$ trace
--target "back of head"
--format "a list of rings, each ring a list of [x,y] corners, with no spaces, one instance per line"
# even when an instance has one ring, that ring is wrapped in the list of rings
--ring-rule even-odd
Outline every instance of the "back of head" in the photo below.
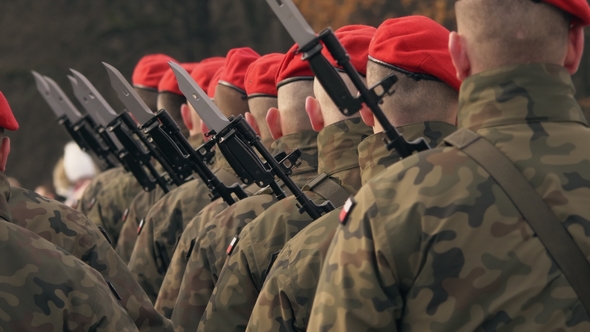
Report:
[[[250,64],[260,57],[258,53],[247,47],[231,49],[226,56],[226,60],[223,68],[219,74],[219,80],[215,88],[214,97],[215,103],[223,113],[227,117],[245,114],[248,110],[247,96],[245,91],[244,78],[247,70]]]
[[[562,64],[564,58],[567,51],[568,35],[570,23],[590,21],[590,15],[588,9],[584,9],[583,4],[586,0],[576,0],[566,1],[548,0],[544,2],[528,0],[461,0],[456,2],[456,14],[459,34],[463,36],[468,44],[468,50],[474,73],[510,65],[532,63],[543,63]],[[572,16],[561,9],[576,10],[581,16],[572,20]]]
[[[305,110],[305,101],[308,96],[314,96],[313,87],[313,73],[307,62],[301,60],[301,54],[297,54],[298,46],[294,44],[285,55],[275,78],[278,94],[278,106],[281,116],[281,125],[283,134],[286,135],[306,130],[312,130],[312,126]]]
[[[410,16],[386,20],[378,29],[369,47],[369,60],[367,68],[367,82],[370,87],[393,75],[397,76],[398,80],[394,87],[395,94],[384,97],[381,106],[389,121],[396,126],[429,121],[440,121],[452,124],[456,122],[458,91],[461,83],[455,75],[455,70],[448,49],[449,31],[429,18],[421,16]]]
[[[171,57],[164,54],[151,54],[142,57],[138,62],[134,69],[132,76],[132,82],[134,89],[151,110],[155,113],[157,109],[158,85],[162,77],[170,68],[168,64],[169,61],[178,62]]]
[[[175,121],[179,127],[182,133],[186,138],[189,135],[188,130],[184,124],[180,110],[182,105],[186,103],[186,98],[179,89],[177,79],[170,67],[161,78],[158,86],[157,109],[165,109]],[[196,67],[197,63],[182,63],[181,66],[189,73]]]
[[[251,63],[246,72],[245,77],[245,88],[248,99],[249,110],[256,123],[256,125],[262,141],[265,146],[270,146],[273,140],[266,119],[268,110],[272,107],[277,108],[278,106],[277,90],[275,82],[275,77],[284,57],[284,54],[276,53],[272,53],[263,56]]]
[[[351,64],[363,78],[366,76],[369,44],[375,33],[376,28],[364,25],[347,25],[335,31],[336,36],[349,55]],[[314,93],[316,98],[320,104],[325,126],[348,118],[359,117],[359,113],[349,116],[343,115],[321,85],[317,79],[314,81]],[[325,47],[321,52],[331,64],[339,71],[342,78],[352,95],[355,96],[359,92],[348,76],[344,73],[342,68],[331,55]]]

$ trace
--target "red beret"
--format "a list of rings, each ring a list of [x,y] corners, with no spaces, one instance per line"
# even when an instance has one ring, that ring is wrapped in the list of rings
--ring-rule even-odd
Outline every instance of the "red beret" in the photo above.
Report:
[[[207,88],[206,88],[208,96],[212,99],[213,99],[215,94],[216,88],[219,82],[221,74],[224,70],[224,67],[220,67],[215,73],[211,79],[209,84]]]
[[[583,25],[581,26],[586,26],[590,25],[590,6],[587,0],[543,0],[543,1],[560,9],[572,15],[573,17],[573,23]]]
[[[249,65],[260,57],[260,55],[252,49],[248,47],[244,47],[242,48],[236,48],[229,51],[226,57],[224,68],[220,75],[218,84],[225,85],[245,94],[244,78]]]
[[[364,25],[347,25],[335,31],[335,35],[346,50],[349,55],[351,63],[356,70],[362,75],[366,75],[366,69],[368,58],[369,45],[377,29],[373,27]],[[324,46],[322,53],[330,62],[335,67],[342,69],[342,67],[338,65],[327,49]]]
[[[168,92],[183,96],[183,95],[178,86],[178,83],[173,71],[170,67],[164,74],[160,80],[158,87],[158,92]],[[185,63],[179,64],[186,70],[190,73],[194,69],[198,63],[194,62],[195,63]]]
[[[249,66],[245,76],[245,88],[248,98],[261,97],[277,97],[277,90],[275,82],[275,77],[285,55],[278,53],[273,53],[262,56]]]
[[[191,76],[200,87],[207,93],[209,85],[213,77],[218,70],[224,66],[225,60],[223,57],[213,57],[202,60],[197,66],[196,65],[190,73]]]
[[[144,56],[140,59],[135,68],[132,75],[132,84],[136,87],[157,90],[161,78],[170,68],[167,62],[172,61],[178,63],[176,60],[164,54],[153,54]]]
[[[441,80],[458,91],[461,83],[456,76],[456,71],[448,51],[449,30],[429,18],[422,16],[409,16],[386,20],[377,30],[374,37],[369,46],[369,58],[373,61],[409,75],[416,74],[416,78]]]
[[[288,84],[295,81],[306,80],[314,80],[314,75],[307,61],[301,60],[302,54],[297,53],[299,46],[295,43],[285,55],[276,75],[275,82],[277,89],[284,85]]]
[[[9,130],[14,131],[18,129],[19,125],[17,121],[14,116],[9,104],[1,91],[0,93],[0,127]]]

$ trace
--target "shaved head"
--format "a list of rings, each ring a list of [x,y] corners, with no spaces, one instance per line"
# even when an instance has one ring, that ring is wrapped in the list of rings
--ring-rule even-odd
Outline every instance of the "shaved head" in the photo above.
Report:
[[[242,114],[242,115],[249,111],[248,102],[245,94],[225,85],[218,84],[215,91],[214,102],[226,117],[235,116]]]
[[[460,0],[455,3],[458,33],[466,39],[468,51],[471,63],[482,68],[479,71],[517,64],[532,63],[551,63],[558,64],[562,63],[567,51],[568,34],[570,22],[570,16],[553,6],[531,0]]]
[[[346,116],[341,112],[322,86],[318,79],[314,79],[314,91],[316,98],[320,103],[325,126],[350,118],[358,117],[361,115],[358,112],[350,116]],[[348,89],[354,97],[357,95],[358,91],[347,74],[339,72],[339,73]],[[365,79],[361,77],[364,82]]]
[[[389,121],[395,126],[399,126],[428,121],[440,121],[455,124],[456,122],[458,99],[458,92],[450,86],[442,81],[424,80],[417,80],[387,67],[369,60],[367,66],[367,82],[369,86],[373,86],[392,74],[397,76],[398,80],[394,86],[395,93],[389,96],[384,96],[381,107]]]
[[[305,109],[305,101],[308,96],[314,96],[313,81],[309,80],[302,80],[285,84],[278,88],[278,108],[281,114],[281,126],[284,135],[291,134],[306,130],[312,130],[311,123]]]

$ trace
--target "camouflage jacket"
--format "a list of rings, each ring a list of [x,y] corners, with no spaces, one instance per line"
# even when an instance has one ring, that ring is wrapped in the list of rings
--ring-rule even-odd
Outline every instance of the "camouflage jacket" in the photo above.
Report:
[[[145,218],[152,206],[166,194],[158,185],[154,190],[147,192],[143,191],[138,193],[133,199],[127,207],[123,216],[123,225],[120,231],[119,239],[116,246],[116,250],[120,257],[127,263],[129,263],[140,229],[145,226]],[[201,135],[195,135],[188,138],[189,142],[195,149],[203,144],[203,139]],[[170,192],[173,192],[175,187],[173,187]]]
[[[86,188],[78,205],[78,209],[97,225],[104,229],[115,247],[117,243],[120,231],[123,226],[123,218],[127,215],[125,211],[135,196],[143,190],[133,175],[127,172],[122,167],[118,167],[98,174]]]
[[[481,166],[454,147],[442,147],[405,158],[367,183],[354,198],[356,203],[343,218],[343,225],[336,230],[322,270],[309,322],[309,330],[336,331],[475,331],[496,330],[549,331],[585,331],[590,329],[590,318],[566,279],[548,255],[543,245],[505,193]],[[590,239],[584,230],[590,218],[587,199],[590,189],[590,151],[585,143],[590,140],[590,131],[574,96],[574,88],[568,71],[561,66],[545,64],[529,64],[496,69],[471,76],[462,83],[459,99],[459,127],[469,128],[493,144],[513,162],[561,221],[586,257],[590,257]]]
[[[37,234],[61,248],[87,264],[103,275],[104,279],[111,283],[121,298],[121,303],[141,331],[172,331],[173,327],[170,321],[164,318],[156,312],[148,297],[130,273],[125,264],[118,256],[106,238],[97,227],[80,212],[72,209],[56,201],[46,198],[28,190],[16,187],[10,188],[7,182],[0,182],[0,192],[9,194],[3,198],[7,199],[12,217],[12,222]]]
[[[286,242],[306,226],[313,221],[307,213],[300,213],[295,197],[291,196],[275,204],[243,229],[239,236],[239,241],[234,246],[224,266],[200,323],[198,331],[244,331],[267,273],[275,258]],[[351,194],[356,193],[361,185],[361,181],[357,148],[361,141],[372,134],[372,128],[365,125],[359,116],[332,124],[320,131],[317,138],[318,144],[318,173],[325,173],[334,179]],[[322,203],[326,200],[312,192],[306,192],[307,196],[317,203]],[[223,317],[233,317],[228,319]]]
[[[286,244],[279,254],[263,285],[247,326],[247,331],[306,331],[309,315],[315,294],[317,283],[326,252],[339,222],[340,208],[313,222],[290,240]],[[382,132],[371,136],[362,141],[358,147],[362,182],[363,184],[400,159],[396,152],[387,150],[383,141],[385,136]],[[396,128],[409,140],[414,140],[420,137],[424,137],[430,146],[436,146],[445,137],[456,130],[454,126],[440,122],[429,122],[404,126]]]
[[[155,302],[166,271],[169,265],[176,243],[186,224],[197,215],[199,211],[211,202],[210,190],[200,179],[195,179],[170,192],[153,204],[144,220],[143,229],[139,232],[129,264],[130,269],[151,299]],[[233,185],[238,179],[221,153],[216,153],[213,171],[216,175],[223,171],[232,175],[219,179],[226,182],[230,181],[225,185]]]
[[[16,225],[0,220],[0,258],[2,262],[0,273],[1,312],[0,317],[0,330],[5,331],[137,331],[137,327],[118,302],[102,277],[98,272],[71,255],[33,233]],[[5,200],[3,201],[0,213],[3,219],[10,219]]]
[[[176,328],[182,331],[195,331],[211,295],[226,257],[226,250],[233,236],[238,233],[247,224],[277,201],[274,195],[263,193],[239,201],[224,210],[203,226],[190,253],[178,296],[172,315],[172,319]],[[317,174],[317,133],[312,131],[306,131],[285,136],[275,142],[276,150],[289,152],[296,148],[300,149],[302,153],[301,159],[302,163],[298,168],[294,169],[291,177],[298,186],[302,186]]]

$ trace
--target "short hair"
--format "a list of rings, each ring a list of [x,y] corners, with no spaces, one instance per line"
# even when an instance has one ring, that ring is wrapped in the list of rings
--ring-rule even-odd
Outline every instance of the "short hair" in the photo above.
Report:
[[[313,82],[312,80],[299,80],[283,85],[278,88],[278,108],[281,114],[281,123],[283,134],[290,134],[305,130],[312,130],[312,128],[310,120],[305,109],[305,101],[308,96],[314,97]]]
[[[182,133],[185,137],[189,137],[189,133],[184,123],[181,113],[181,106],[187,102],[185,95],[179,95],[171,92],[163,91],[158,94],[157,101],[157,106],[158,110],[162,109],[162,108],[166,110],[179,127]]]
[[[367,82],[370,87],[380,82],[390,75],[396,75],[398,79],[393,88],[395,92],[391,95],[383,97],[381,107],[389,121],[395,126],[405,125],[415,123],[431,121],[440,121],[455,124],[457,114],[458,92],[450,86],[442,81],[426,80],[417,80],[393,69],[369,60],[367,67]]]
[[[242,114],[242,115],[249,111],[246,94],[231,87],[221,84],[217,84],[214,97],[214,102],[226,117],[235,116]]]
[[[143,100],[153,113],[155,113],[158,111],[157,106],[157,100],[158,94],[157,90],[145,88],[135,87],[134,85],[134,89],[142,100]]]
[[[546,3],[529,0],[460,0],[455,3],[458,32],[467,38],[470,48],[470,54],[477,63],[485,69],[492,69],[510,65],[529,63],[559,63],[566,54],[569,27],[572,16],[557,8]]]
[[[314,91],[316,98],[319,102],[321,106],[322,114],[324,120],[324,124],[327,125],[350,118],[358,117],[361,115],[358,112],[350,116],[347,116],[342,113],[325,90],[317,78],[315,78],[314,83]],[[352,95],[356,97],[358,90],[352,82],[348,75],[342,72],[339,72],[346,86]],[[364,82],[365,78],[361,77]]]
[[[272,107],[278,108],[278,98],[270,96],[259,96],[261,97],[249,98],[248,101],[250,112],[256,121],[260,131],[260,135],[265,146],[269,146],[268,143],[272,141],[272,136],[266,120],[266,116],[268,112],[268,110]]]

